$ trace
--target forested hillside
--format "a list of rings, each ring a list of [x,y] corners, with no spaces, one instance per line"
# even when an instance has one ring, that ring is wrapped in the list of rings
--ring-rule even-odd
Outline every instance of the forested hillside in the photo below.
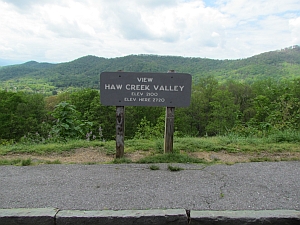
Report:
[[[207,77],[213,77],[221,83],[230,80],[234,80],[238,82],[251,84],[259,80],[264,80],[270,78],[277,80],[290,80],[300,77],[300,46],[294,46],[289,48],[265,53],[245,59],[233,60],[217,60],[202,58],[192,58],[173,56],[141,55],[131,55],[123,57],[109,59],[92,56],[86,56],[70,62],[56,64],[44,63],[40,63],[32,61],[18,65],[0,67],[0,90],[21,91],[46,94],[50,95],[67,90],[81,88],[88,88],[99,89],[99,74],[104,71],[115,71],[120,70],[136,72],[166,72],[170,69],[174,69],[178,72],[191,73],[195,84],[200,78]]]

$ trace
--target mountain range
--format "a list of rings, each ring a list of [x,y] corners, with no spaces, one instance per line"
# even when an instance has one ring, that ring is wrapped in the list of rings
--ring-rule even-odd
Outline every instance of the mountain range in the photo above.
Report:
[[[252,83],[258,80],[267,79],[271,78],[276,80],[293,79],[300,78],[300,46],[297,45],[283,49],[264,53],[243,59],[231,60],[219,60],[203,58],[172,56],[144,55],[130,55],[111,59],[91,55],[82,57],[70,62],[53,64],[44,62],[42,63],[31,61],[21,64],[0,67],[0,90],[8,90],[32,92],[38,92],[46,94],[51,94],[72,89],[83,88],[92,88],[99,89],[99,76],[102,71],[111,72],[119,70],[130,72],[143,72],[164,73],[171,69],[181,73],[190,73],[195,83],[200,77],[212,76],[222,83],[228,80],[233,80],[244,83]]]

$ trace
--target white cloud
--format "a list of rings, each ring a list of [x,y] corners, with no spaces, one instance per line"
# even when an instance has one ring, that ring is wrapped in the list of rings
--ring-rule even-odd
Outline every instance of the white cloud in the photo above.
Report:
[[[240,20],[248,20],[250,21],[255,20],[262,16],[268,16],[274,14],[278,14],[285,13],[288,11],[298,11],[299,13],[300,7],[300,3],[296,0],[287,0],[283,1],[273,0],[250,0],[252,1],[246,0],[220,0],[219,3],[221,12],[228,14]]]
[[[299,45],[300,41],[300,17],[297,18],[289,20],[290,30],[291,28],[292,43],[295,45]]]
[[[0,0],[0,59],[31,60],[55,62],[68,61],[89,54],[106,57],[117,57],[132,54],[145,54],[176,55],[215,58],[242,58],[265,52],[299,44],[300,28],[300,5],[298,0],[288,0],[281,2],[277,0],[219,0],[215,1],[189,0],[130,0],[126,1],[120,0],[31,0],[27,1],[15,0],[8,1]]]

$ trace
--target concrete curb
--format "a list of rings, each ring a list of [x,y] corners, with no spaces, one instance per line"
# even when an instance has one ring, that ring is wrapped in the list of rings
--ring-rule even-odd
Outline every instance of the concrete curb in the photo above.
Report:
[[[47,225],[55,225],[56,215],[59,210],[54,208],[36,208],[30,209],[24,208],[20,208],[18,209],[0,209],[0,225],[31,225],[36,224],[36,225],[40,224]]]
[[[137,225],[141,224],[145,225],[149,225],[156,224],[154,225],[171,224],[186,224],[187,218],[184,210],[179,210],[173,209],[175,210],[131,210],[113,211],[109,210],[99,211],[62,211],[58,213],[56,221],[57,225],[74,224],[72,225],[86,224],[99,225],[97,224],[114,225],[133,225],[133,224]]]
[[[171,224],[178,225],[183,225],[187,224],[188,218],[184,209],[148,210],[126,210],[114,211],[110,210],[94,211],[72,210],[61,210],[53,208],[40,208],[36,209],[0,209],[0,225],[70,225],[68,224],[76,225],[82,224],[97,225],[101,224],[108,225],[121,225],[125,224],[130,225],[155,225]],[[292,210],[264,210],[260,211],[191,211],[191,220],[190,224],[200,225],[208,225],[212,224],[217,225],[270,224],[275,225],[283,224],[290,225],[296,225],[300,224],[300,211]]]
[[[193,223],[190,224],[208,225],[212,224],[231,225],[266,224],[279,225],[285,224],[286,225],[295,225],[300,224],[300,211],[292,210],[262,210],[258,211],[192,211],[191,216]]]

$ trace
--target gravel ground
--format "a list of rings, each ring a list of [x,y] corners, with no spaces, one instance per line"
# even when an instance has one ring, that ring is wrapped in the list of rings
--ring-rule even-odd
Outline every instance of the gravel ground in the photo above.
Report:
[[[23,167],[13,166],[0,166],[0,208],[39,208],[52,207],[62,209],[97,210],[110,209],[116,210],[127,209],[171,209],[182,208],[196,210],[260,210],[289,209],[300,210],[300,162],[296,161],[285,162],[239,163],[232,165],[215,165],[209,166],[197,164],[171,164],[185,169],[177,172],[168,171],[168,164],[156,164],[161,168],[157,170],[150,170],[148,165],[144,164],[96,165],[44,165]]]

